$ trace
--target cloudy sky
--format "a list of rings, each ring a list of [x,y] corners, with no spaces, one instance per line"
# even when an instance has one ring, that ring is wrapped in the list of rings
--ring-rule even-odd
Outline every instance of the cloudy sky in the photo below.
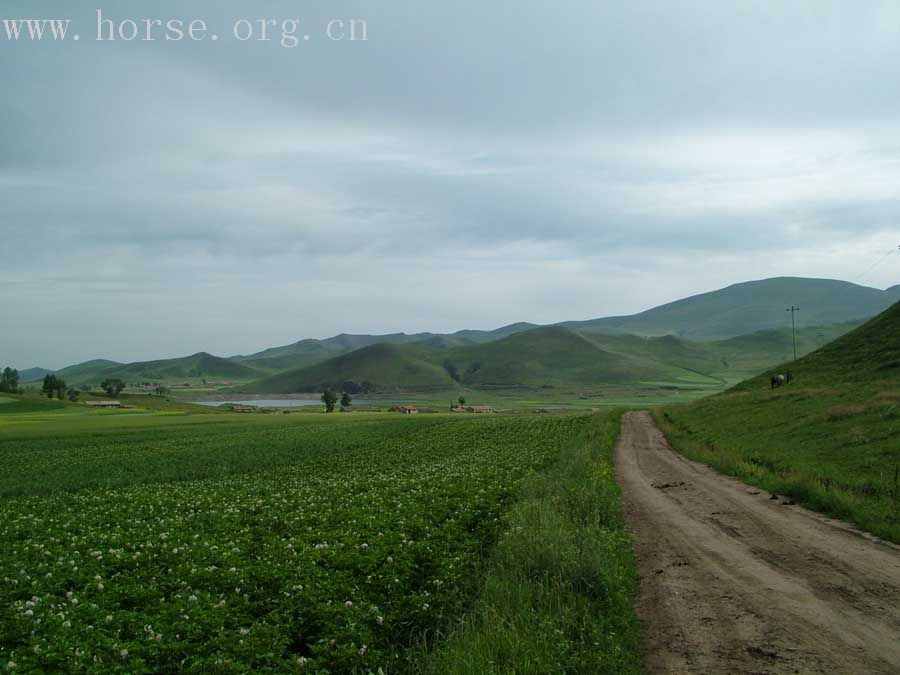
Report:
[[[446,331],[495,327],[515,321],[551,322],[631,312],[740,281],[778,275],[833,277],[885,288],[900,281],[900,254],[866,271],[900,242],[900,9],[896,2],[540,1],[198,2],[78,2],[4,1],[0,18],[69,18],[67,41],[10,41],[0,25],[0,309],[0,365],[58,367],[97,356],[124,361],[185,355],[202,350],[229,355],[341,332]],[[98,7],[108,19],[203,19],[219,40],[189,41],[96,42]],[[366,19],[368,41],[329,40],[324,30],[331,19]],[[277,19],[268,41],[238,41],[231,31],[237,20]],[[280,46],[281,21],[297,18],[308,39],[292,49]]]

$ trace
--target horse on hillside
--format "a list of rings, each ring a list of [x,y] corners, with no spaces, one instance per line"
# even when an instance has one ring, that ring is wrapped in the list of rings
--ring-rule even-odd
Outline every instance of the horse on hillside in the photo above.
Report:
[[[777,374],[772,376],[771,381],[771,388],[774,389],[785,385],[787,381],[787,377],[783,374]]]

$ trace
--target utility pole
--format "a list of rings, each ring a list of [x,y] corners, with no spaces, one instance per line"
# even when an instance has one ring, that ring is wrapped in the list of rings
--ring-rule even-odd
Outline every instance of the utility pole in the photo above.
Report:
[[[794,307],[792,304],[791,308],[784,310],[791,312],[792,328],[792,335],[793,349],[794,359],[796,362],[797,356],[796,342],[795,319],[795,312],[800,311],[800,307]]]

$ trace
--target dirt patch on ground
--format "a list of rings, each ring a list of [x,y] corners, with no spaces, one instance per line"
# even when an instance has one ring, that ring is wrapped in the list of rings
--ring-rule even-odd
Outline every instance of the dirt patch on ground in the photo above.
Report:
[[[642,584],[636,608],[643,627],[644,665],[648,672],[763,673],[900,673],[900,548],[845,525],[801,508],[785,499],[748,486],[675,454],[646,412],[625,414],[616,451],[617,477],[622,488],[625,512],[634,537]]]

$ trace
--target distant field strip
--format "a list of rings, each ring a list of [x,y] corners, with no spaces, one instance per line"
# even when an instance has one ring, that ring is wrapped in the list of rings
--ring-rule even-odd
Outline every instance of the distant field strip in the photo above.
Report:
[[[58,423],[0,427],[0,461],[9,469],[0,480],[0,540],[0,667],[11,663],[22,671],[241,672],[252,670],[408,671],[417,664],[427,637],[444,632],[465,613],[480,589],[480,562],[509,522],[504,517],[526,480],[558,462],[561,448],[574,446],[593,422],[590,417],[401,418],[382,415],[237,417],[232,416],[61,417]]]

